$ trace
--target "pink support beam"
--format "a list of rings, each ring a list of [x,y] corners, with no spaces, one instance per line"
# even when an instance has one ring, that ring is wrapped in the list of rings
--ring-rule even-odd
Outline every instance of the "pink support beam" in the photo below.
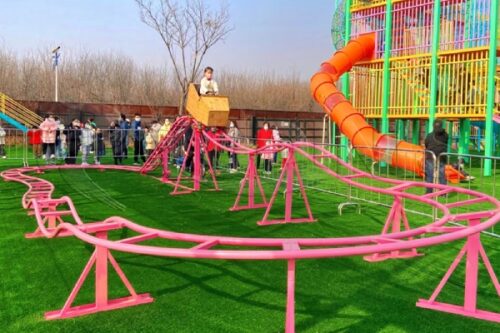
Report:
[[[480,238],[480,233],[476,233],[468,236],[466,243],[459,253],[431,296],[429,300],[421,299],[416,303],[418,307],[456,314],[469,317],[500,323],[500,313],[477,309],[478,268],[479,258],[482,259],[498,295],[500,298],[500,284],[491,264],[481,243]],[[466,256],[464,300],[463,306],[439,302],[435,301],[464,256]],[[481,223],[480,219],[472,219],[468,222],[470,226],[476,226]]]
[[[255,163],[255,154],[248,154],[248,164],[247,169],[245,175],[240,184],[240,188],[237,197],[233,206],[230,210],[233,211],[261,208],[266,208],[268,204],[267,203],[264,190],[257,171]],[[248,184],[247,205],[241,206],[240,201],[244,191],[247,184]],[[255,203],[255,188],[256,184],[261,198],[261,203]]]
[[[395,196],[393,205],[389,213],[382,231],[382,237],[390,233],[397,233],[401,231],[401,225],[402,223],[405,230],[410,230],[410,228],[406,214],[400,196]],[[414,248],[409,250],[399,250],[393,251],[386,253],[375,253],[364,257],[364,260],[370,262],[376,262],[385,260],[390,259],[394,259],[411,258],[422,255]]]
[[[193,128],[193,133],[187,150],[186,155],[174,186],[174,189],[171,195],[188,194],[194,191],[199,191],[201,187],[201,183],[203,176],[203,154],[207,162],[208,170],[211,177],[215,190],[218,192],[219,188],[214,171],[208,156],[206,143],[202,135],[202,129],[197,126],[202,126],[197,124],[196,128]],[[187,156],[192,153],[193,154],[191,163],[193,163],[192,188],[186,186],[181,184],[186,167],[187,161]],[[179,188],[185,189],[179,192]]]
[[[294,151],[293,149],[289,149],[289,156],[285,164],[275,187],[274,191],[270,200],[263,218],[263,219],[257,223],[262,226],[267,225],[287,223],[294,223],[315,222],[304,187],[296,161]],[[285,215],[283,219],[268,220],[269,215],[278,195],[285,175],[286,175],[285,206]],[[304,218],[292,218],[292,216],[294,176],[296,176],[299,188],[308,216]]]
[[[96,246],[95,250],[88,262],[64,305],[62,309],[45,313],[45,318],[49,320],[56,319],[71,318],[98,312],[106,311],[154,302],[153,299],[149,294],[137,294],[122,270],[110,252],[108,248],[101,246]],[[93,266],[95,270],[95,303],[76,306],[72,306],[74,301],[90,272]],[[109,300],[108,295],[108,262],[113,267],[130,294],[130,296]],[[98,239],[107,239],[107,231],[100,231],[95,234]]]
[[[285,329],[285,333],[295,333],[295,279],[296,263],[295,259],[289,259],[287,263],[287,299],[286,312]],[[299,245],[294,242],[287,242],[283,244],[283,249],[286,251],[299,251],[300,249]]]

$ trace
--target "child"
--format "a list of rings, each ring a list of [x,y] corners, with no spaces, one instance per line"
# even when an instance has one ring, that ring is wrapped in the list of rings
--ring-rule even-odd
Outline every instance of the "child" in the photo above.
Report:
[[[281,141],[280,133],[279,132],[278,126],[274,125],[272,130],[272,134],[274,142],[276,143]],[[276,151],[274,154],[273,159],[273,163],[276,163],[277,161],[278,152]]]
[[[96,166],[101,164],[101,157],[105,155],[105,146],[103,134],[100,128],[97,128],[95,132],[96,136],[95,145],[95,162]]]
[[[80,140],[82,152],[82,166],[87,166],[88,164],[88,155],[90,154],[91,148],[93,144],[94,132],[91,125],[87,122],[84,127],[81,131],[81,135]]]
[[[215,142],[220,143],[221,134],[219,130],[215,127],[211,127],[210,131],[208,133],[207,131],[207,136],[213,140],[209,140],[207,144],[207,150],[210,163],[212,168],[215,170],[217,169],[219,163],[220,153],[220,149],[216,144]]]
[[[147,156],[149,157],[152,153],[155,147],[155,141],[154,136],[152,132],[149,127],[145,127],[145,131],[144,129],[145,134],[146,152]]]
[[[467,181],[471,181],[475,179],[475,177],[470,175],[470,174],[465,171],[465,162],[463,158],[459,158],[457,162],[452,164],[452,167],[458,171],[464,176],[464,180]]]
[[[204,76],[201,81],[200,84],[200,94],[203,95],[218,95],[219,91],[218,86],[215,80],[213,80],[213,71],[214,71],[212,67],[206,67],[204,71]]]
[[[66,140],[66,136],[64,132],[65,128],[64,124],[59,124],[59,141],[60,139],[59,148],[59,158],[63,159],[64,161],[66,158],[66,151],[67,147]],[[57,152],[57,148],[56,146],[56,150]]]
[[[153,138],[155,147],[159,142],[159,134],[162,126],[157,120],[153,120],[152,123],[150,130],[151,134]]]
[[[158,142],[160,142],[166,137],[170,130],[172,125],[169,119],[167,117],[164,121],[164,123],[159,130],[158,135]]]
[[[4,129],[2,127],[0,123],[0,156],[5,159],[6,157],[5,148],[6,140],[5,142],[6,133]]]
[[[39,127],[42,131],[42,136],[43,150],[45,153],[44,158],[48,164],[54,163],[55,155],[56,132],[58,129],[57,124],[54,119],[54,115],[47,115],[44,120]]]
[[[230,148],[234,148],[233,149],[237,148],[236,146],[239,142],[240,136],[240,132],[237,124],[235,121],[231,121],[229,125],[228,135],[232,140],[230,143]],[[237,154],[233,152],[228,152],[230,161],[230,173],[236,173],[239,166],[239,163]]]
[[[32,145],[32,149],[34,157],[37,159],[42,157],[42,148],[41,131],[35,126],[34,126],[28,131],[27,135],[29,139],[29,143]]]

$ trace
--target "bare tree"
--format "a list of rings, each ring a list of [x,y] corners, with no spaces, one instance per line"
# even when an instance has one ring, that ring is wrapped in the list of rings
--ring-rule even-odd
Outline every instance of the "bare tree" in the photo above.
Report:
[[[217,10],[212,10],[201,0],[189,0],[183,6],[171,0],[136,0],[140,13],[142,21],[158,33],[166,47],[175,72],[175,76],[181,91],[179,106],[179,113],[183,114],[189,83],[193,82],[200,71],[200,67],[204,57],[210,48],[226,37],[231,30],[228,6],[224,4]]]

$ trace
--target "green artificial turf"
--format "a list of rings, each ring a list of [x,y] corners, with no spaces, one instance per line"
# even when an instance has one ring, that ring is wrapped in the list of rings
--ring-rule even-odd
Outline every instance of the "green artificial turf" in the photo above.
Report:
[[[286,262],[167,259],[121,253],[113,254],[138,292],[149,292],[155,299],[154,303],[66,320],[44,321],[43,312],[61,308],[94,248],[72,237],[53,239],[25,239],[22,235],[35,229],[35,222],[21,207],[21,196],[27,189],[19,183],[1,182],[0,187],[0,326],[3,332],[281,332],[284,328],[286,293]],[[85,222],[101,220],[113,215],[121,216],[143,225],[180,232],[251,237],[336,237],[379,233],[388,210],[385,206],[362,203],[362,216],[349,209],[340,217],[336,206],[346,198],[310,190],[308,194],[317,223],[260,227],[255,224],[263,216],[264,210],[229,212],[235,198],[241,175],[223,173],[219,178],[222,192],[204,191],[183,196],[168,195],[172,188],[151,177],[123,171],[65,170],[45,172],[41,177],[51,181],[57,187],[54,196],[70,195]],[[428,298],[462,246],[463,241],[420,250],[426,255],[415,259],[368,263],[357,257],[298,261],[296,283],[296,329],[301,332],[499,332],[498,324],[418,308],[414,305],[419,298]],[[485,270],[481,266],[478,299],[479,307],[500,313],[499,300]],[[437,300],[458,304],[462,303],[464,284],[464,264],[461,264]],[[499,240],[483,235],[483,243],[494,267],[500,266]],[[78,304],[91,303],[93,280],[89,279],[77,299]],[[126,295],[115,275],[109,279],[111,298]],[[410,223],[415,226],[429,221],[425,217],[410,214]],[[283,210],[282,196],[272,212],[277,217]],[[266,193],[273,189],[274,181],[265,180]],[[307,178],[311,183],[318,175],[311,170]],[[304,208],[298,203],[296,214],[304,214]],[[152,241],[156,245],[175,245],[164,242]],[[321,178],[316,181],[324,184],[326,180]]]

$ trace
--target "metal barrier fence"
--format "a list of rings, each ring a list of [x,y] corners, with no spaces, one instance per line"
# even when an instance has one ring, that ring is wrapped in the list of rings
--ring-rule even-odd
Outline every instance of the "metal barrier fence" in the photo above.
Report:
[[[440,155],[439,162],[446,161],[446,164],[449,165],[459,172],[458,179],[454,180],[456,186],[460,186],[469,189],[478,191],[492,196],[496,198],[500,198],[500,183],[497,184],[497,180],[500,179],[500,156],[488,157],[480,155],[451,153],[445,153]],[[484,165],[486,160],[492,160],[492,172],[491,176],[484,176]],[[500,227],[492,227],[491,233],[498,235],[500,235]],[[470,205],[466,207],[470,209]],[[461,174],[463,178],[460,177]]]
[[[60,138],[62,143],[54,147],[54,159],[50,158],[52,154],[47,154],[49,159],[42,158],[43,146],[35,144],[33,132],[24,133],[13,129],[5,129],[4,159],[0,154],[0,169],[25,165],[31,165],[51,163],[77,163],[132,164],[136,155],[138,164],[142,162],[141,154],[146,159],[149,151],[161,137],[154,137],[151,146],[141,137],[142,144],[136,147],[133,130],[103,129],[93,135],[91,141],[86,141],[81,131],[66,130]],[[360,203],[379,205],[390,207],[394,201],[392,197],[360,190],[328,177],[317,170],[313,164],[296,156],[305,187],[309,190],[332,194],[346,199],[341,204],[343,209],[351,206],[360,210]],[[459,158],[467,158],[468,162],[462,166],[463,172],[470,173],[470,177],[455,186],[462,186],[497,197],[500,192],[500,186],[495,183],[500,174],[500,157],[491,157],[493,172],[492,177],[483,177],[484,162],[487,158],[479,155],[445,154],[448,164],[456,164]],[[349,163],[359,169],[381,177],[415,181],[423,180],[423,178],[402,168],[396,168],[386,163],[379,162],[359,153],[357,149],[378,149],[371,147],[348,147],[338,144],[319,145],[338,155],[342,149],[347,149]],[[264,181],[274,182],[279,178],[283,160],[288,157],[288,151],[282,151],[270,156],[259,156],[261,176]],[[215,155],[215,167],[221,171],[235,172],[232,157],[224,151]],[[408,213],[424,218],[435,217],[435,212],[428,207],[408,201],[405,206]],[[348,170],[326,157],[322,163],[341,175],[348,175]],[[182,159],[184,155],[183,142],[180,142],[179,147],[171,156],[173,166],[183,164],[177,159]],[[356,180],[371,186],[386,187],[385,183],[370,178],[361,178]],[[238,156],[238,172],[243,173],[246,168],[247,161],[245,156]],[[257,146],[254,138],[240,137],[239,142],[246,146]],[[431,152],[427,152],[435,162],[434,182],[437,182],[437,171],[439,167],[439,159]],[[406,151],[406,156],[411,160],[423,155],[421,151]],[[269,171],[265,170],[266,159],[271,159]],[[500,231],[491,229],[491,234],[500,237]],[[79,136],[79,140],[70,140],[70,137]],[[448,202],[448,197],[438,199],[444,202]],[[147,140],[151,145],[151,136]]]

